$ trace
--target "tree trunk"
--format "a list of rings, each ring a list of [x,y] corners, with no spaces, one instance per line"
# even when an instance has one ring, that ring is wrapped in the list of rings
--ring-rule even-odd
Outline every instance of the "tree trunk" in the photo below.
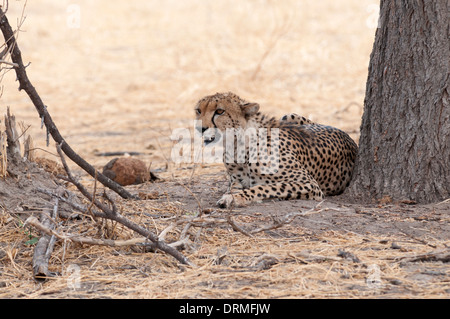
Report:
[[[380,0],[380,18],[370,62],[358,155],[352,182],[346,193],[363,201],[385,198],[395,200],[409,200],[421,203],[441,201],[450,197],[450,128],[449,83],[450,46],[449,29],[449,0]]]

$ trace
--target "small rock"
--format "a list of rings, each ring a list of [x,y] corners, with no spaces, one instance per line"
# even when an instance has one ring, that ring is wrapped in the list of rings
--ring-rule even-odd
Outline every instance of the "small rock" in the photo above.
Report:
[[[352,253],[348,252],[344,250],[338,249],[338,257],[344,258],[345,259],[350,260],[356,263],[360,263],[361,262],[359,258],[355,255]]]
[[[128,157],[122,158],[116,158],[107,163],[103,168],[103,174],[112,180],[123,186],[135,184],[140,184],[150,180],[150,173],[146,165],[143,161],[136,159]]]
[[[398,279],[391,279],[389,282],[393,285],[402,285],[402,281]]]

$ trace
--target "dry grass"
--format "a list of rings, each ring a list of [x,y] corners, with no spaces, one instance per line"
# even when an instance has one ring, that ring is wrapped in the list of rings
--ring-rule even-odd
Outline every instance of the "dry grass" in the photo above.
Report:
[[[379,298],[385,296],[391,298],[447,298],[450,283],[438,275],[448,276],[448,267],[441,263],[429,264],[426,272],[435,279],[417,280],[416,276],[426,276],[422,268],[410,269],[416,265],[403,263],[406,257],[419,255],[433,250],[428,244],[441,248],[448,243],[437,241],[424,244],[403,236],[380,236],[347,232],[325,231],[319,234],[312,234],[306,229],[293,225],[286,226],[279,231],[261,233],[251,238],[235,232],[228,226],[219,224],[193,230],[191,238],[198,237],[185,252],[199,268],[192,268],[179,265],[171,257],[158,253],[143,253],[141,248],[115,248],[99,246],[84,246],[60,242],[57,245],[50,261],[51,271],[59,274],[45,283],[36,282],[32,277],[30,262],[33,248],[23,244],[28,235],[8,214],[3,213],[0,220],[2,244],[1,254],[0,283],[5,289],[0,289],[0,298],[213,298]],[[170,218],[180,213],[173,203],[158,203],[147,201],[143,203],[123,203],[128,216],[149,226],[153,223],[161,229],[170,223]],[[92,227],[92,221],[86,220],[68,222],[72,230],[87,236],[98,236],[107,229],[114,229],[108,236],[117,239],[128,239],[131,234],[121,228],[109,224],[99,228]],[[265,216],[244,216],[239,220],[248,224],[265,222]],[[165,217],[149,221],[148,214],[161,214],[162,210]],[[391,245],[394,241],[400,248],[394,250]],[[69,230],[60,225],[60,230]]]
[[[266,0],[238,1],[175,1],[135,1],[113,5],[108,1],[77,0],[78,7],[69,6],[72,1],[29,1],[26,10],[27,17],[19,41],[25,61],[33,62],[27,69],[31,80],[44,100],[61,132],[80,154],[99,168],[109,160],[93,155],[99,151],[138,151],[146,153],[140,157],[166,178],[200,176],[224,171],[218,164],[196,167],[172,165],[169,160],[171,146],[170,135],[172,128],[191,126],[194,103],[204,95],[229,90],[261,104],[263,110],[277,116],[294,111],[316,121],[342,128],[358,139],[368,62],[375,30],[366,25],[372,14],[368,10],[375,0],[272,1]],[[448,269],[441,264],[431,265],[448,280],[438,276],[422,281],[413,279],[423,273],[401,264],[401,257],[431,251],[429,246],[407,238],[329,231],[313,234],[298,226],[290,225],[277,232],[261,233],[252,238],[233,231],[226,225],[202,228],[193,246],[184,252],[200,267],[194,269],[178,266],[171,257],[158,253],[143,253],[141,249],[87,246],[58,242],[50,262],[50,268],[59,275],[42,284],[33,280],[31,268],[32,247],[24,245],[29,235],[9,209],[0,206],[0,298],[121,298],[308,298],[449,297]],[[47,148],[37,113],[22,92],[18,92],[13,72],[9,72],[3,79],[2,107],[10,105],[17,118],[33,126],[27,131],[33,136],[40,155],[52,157],[53,147]],[[160,232],[169,222],[171,216],[194,213],[183,209],[183,203],[172,202],[168,201],[120,202],[124,212],[137,221]],[[98,228],[84,220],[66,226],[87,236],[107,236],[126,240],[131,234],[121,228],[108,225]],[[10,22],[21,13],[23,1],[10,1]],[[358,257],[359,262],[337,256],[341,249]],[[80,11],[79,27],[72,27],[78,20],[70,20],[77,7]],[[389,245],[400,240],[402,249],[392,249]],[[444,247],[449,242],[435,241],[433,246]],[[372,277],[381,279],[372,284],[366,280]],[[264,222],[262,216],[254,222]]]

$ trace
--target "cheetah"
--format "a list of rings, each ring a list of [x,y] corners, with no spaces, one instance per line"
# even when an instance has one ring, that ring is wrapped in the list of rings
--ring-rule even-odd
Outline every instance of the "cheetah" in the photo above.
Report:
[[[224,146],[223,160],[230,179],[229,189],[216,204],[221,207],[245,206],[253,202],[259,202],[265,199],[309,199],[319,201],[328,196],[341,194],[350,183],[357,151],[357,146],[347,133],[334,127],[317,124],[306,118],[295,114],[285,115],[279,120],[261,113],[259,104],[246,101],[231,92],[207,96],[201,99],[195,107],[197,121],[201,121],[201,125],[198,129],[203,135],[205,145],[221,140]],[[266,133],[264,139],[257,134],[246,134],[249,130]],[[230,130],[235,134],[228,134]]]

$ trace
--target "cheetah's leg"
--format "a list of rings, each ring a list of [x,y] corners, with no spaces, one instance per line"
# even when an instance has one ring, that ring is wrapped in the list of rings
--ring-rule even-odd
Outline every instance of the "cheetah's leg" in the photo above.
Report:
[[[231,163],[225,163],[225,166],[227,170],[227,173],[229,180],[227,191],[227,193],[231,193],[232,191],[236,191],[240,190],[244,188],[243,181],[248,179],[248,174],[241,169],[238,168],[236,164]]]
[[[233,206],[242,206],[265,199],[277,198],[278,199],[312,199],[318,201],[323,200],[323,193],[316,181],[311,177],[307,182],[288,182],[288,181],[262,185],[257,185],[240,191],[234,194],[224,194],[221,199],[217,203],[219,207],[226,208]]]
[[[298,115],[294,113],[290,113],[283,116],[280,120],[281,122],[285,122],[298,125],[315,124],[312,121],[302,116]]]
[[[229,181],[227,189],[227,193],[230,193],[234,191],[241,190],[243,189],[243,185],[241,183],[235,175],[229,175]]]

